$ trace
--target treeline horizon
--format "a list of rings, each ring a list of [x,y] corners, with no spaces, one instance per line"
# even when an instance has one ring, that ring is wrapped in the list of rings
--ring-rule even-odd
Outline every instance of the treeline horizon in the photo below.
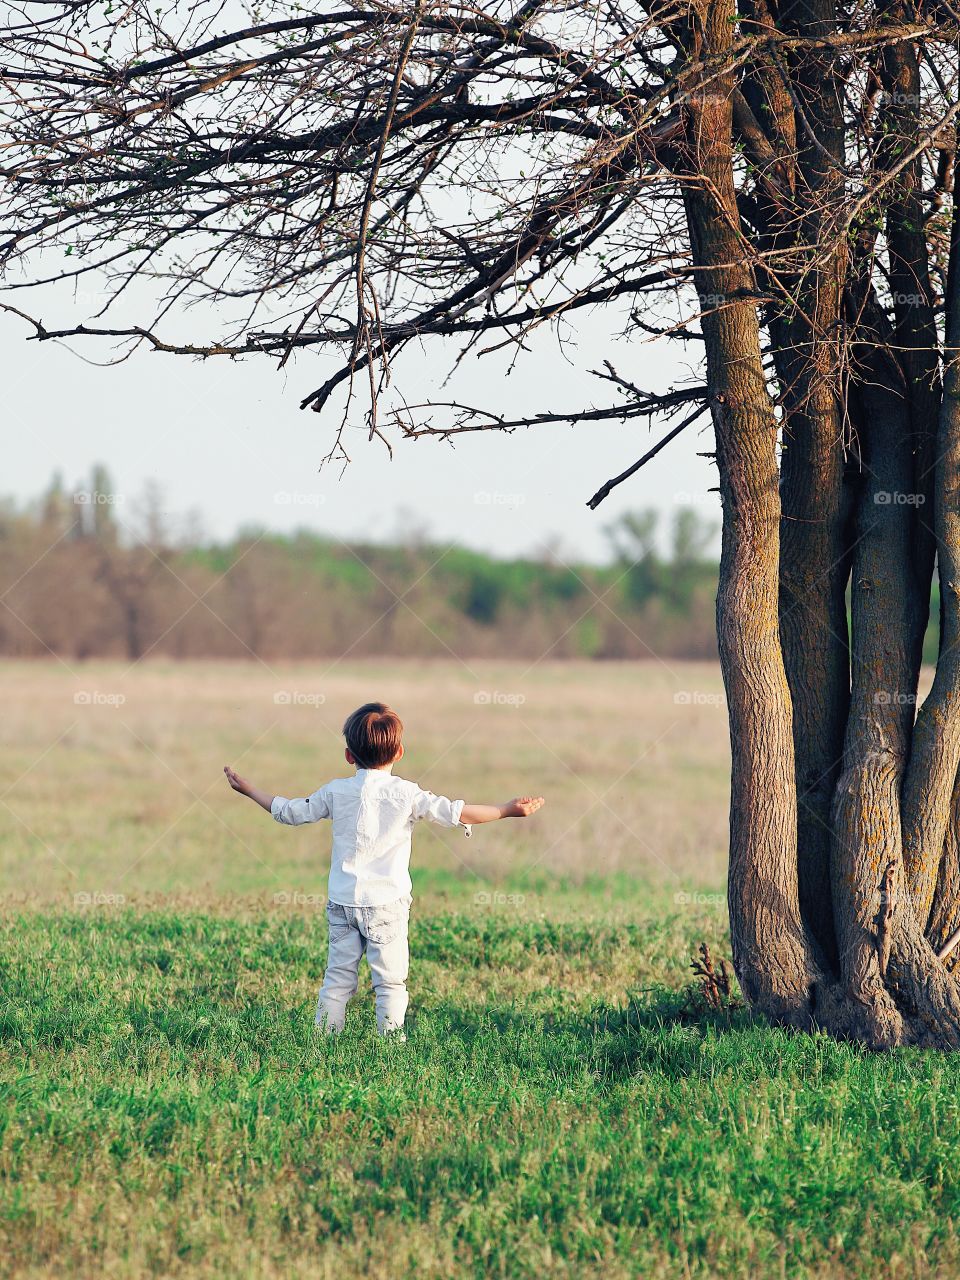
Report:
[[[389,543],[348,542],[306,529],[284,534],[262,529],[242,530],[228,541],[206,538],[195,520],[175,532],[164,513],[161,491],[149,485],[138,503],[121,501],[105,468],[95,467],[88,486],[69,489],[56,474],[45,492],[24,505],[7,498],[0,507],[0,548],[2,552],[0,656],[85,658],[228,658],[299,659],[340,656],[481,657],[627,659],[662,657],[709,659],[717,657],[714,617],[717,563],[709,553],[716,527],[685,506],[669,522],[666,553],[658,548],[661,521],[654,510],[622,516],[605,529],[612,554],[608,564],[568,564],[550,551],[506,559],[413,533]]]

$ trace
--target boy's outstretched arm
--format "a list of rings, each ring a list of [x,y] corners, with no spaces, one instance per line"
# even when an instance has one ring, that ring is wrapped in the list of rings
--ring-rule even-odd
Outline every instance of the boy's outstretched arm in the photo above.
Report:
[[[464,804],[459,819],[461,825],[469,826],[511,817],[529,817],[540,809],[545,802],[543,797],[518,797],[503,805]]]
[[[224,772],[232,789],[243,795],[248,797],[269,813],[271,810],[274,797],[272,793],[266,792],[242,778],[229,766],[224,766]]]

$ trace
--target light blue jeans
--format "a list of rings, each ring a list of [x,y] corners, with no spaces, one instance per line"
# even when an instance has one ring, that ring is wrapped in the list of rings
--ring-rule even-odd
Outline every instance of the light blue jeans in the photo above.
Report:
[[[349,906],[328,902],[326,907],[329,930],[328,961],[317,1004],[316,1023],[330,1033],[343,1029],[347,1003],[358,989],[358,970],[361,958],[366,952],[375,994],[377,1026],[381,1034],[402,1029],[408,1002],[406,983],[409,962],[408,929],[411,895],[406,895],[395,902],[377,907]]]

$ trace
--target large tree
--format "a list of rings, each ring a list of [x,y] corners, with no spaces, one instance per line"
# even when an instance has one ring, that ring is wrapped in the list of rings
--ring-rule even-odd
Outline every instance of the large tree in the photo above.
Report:
[[[960,485],[960,225],[953,197],[960,17],[945,3],[730,0],[503,0],[229,5],[203,0],[151,8],[145,0],[35,0],[15,6],[2,38],[3,192],[0,239],[8,302],[29,324],[31,338],[111,339],[192,356],[288,358],[314,347],[338,357],[332,373],[302,398],[303,408],[332,414],[330,458],[345,455],[344,427],[362,413],[370,437],[441,435],[562,421],[664,419],[667,441],[704,413],[712,417],[724,523],[716,618],[732,740],[729,902],[734,965],[747,1000],[767,1017],[867,1042],[960,1047],[960,985],[949,970],[960,919]],[[404,404],[404,362],[430,342],[527,358],[534,331],[555,332],[601,308],[622,316],[624,337],[679,341],[702,366],[701,378],[670,387],[643,388],[621,360],[602,372],[610,403],[512,417],[486,404]],[[96,279],[104,301],[84,324],[53,324],[15,294],[84,276]],[[941,641],[933,688],[917,711],[921,653],[935,564],[940,575]],[[184,341],[171,328],[184,303],[214,303],[204,341]],[[155,285],[156,309],[131,323],[123,307]],[[656,447],[594,495],[592,507],[656,451]]]

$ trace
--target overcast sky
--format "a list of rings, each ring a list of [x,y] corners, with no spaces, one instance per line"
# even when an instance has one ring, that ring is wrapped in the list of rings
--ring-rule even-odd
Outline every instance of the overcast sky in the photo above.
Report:
[[[657,507],[666,527],[679,505],[688,505],[720,524],[714,468],[696,452],[712,448],[711,432],[698,422],[592,513],[584,503],[604,480],[626,468],[670,427],[668,422],[553,426],[459,437],[454,447],[433,440],[397,441],[393,460],[356,425],[350,433],[351,466],[321,468],[338,415],[300,411],[298,401],[322,382],[332,357],[303,353],[281,373],[265,356],[241,362],[194,359],[142,350],[118,367],[97,367],[85,361],[109,359],[110,347],[102,340],[71,339],[75,353],[59,343],[28,341],[29,327],[7,312],[1,315],[6,418],[14,445],[4,490],[22,500],[38,495],[58,468],[69,486],[83,480],[96,462],[105,462],[125,503],[133,503],[149,477],[159,482],[172,518],[196,510],[207,534],[223,538],[250,524],[286,531],[301,525],[345,538],[387,539],[400,527],[421,527],[435,540],[451,539],[503,556],[527,552],[557,539],[566,558],[602,559],[608,552],[603,530],[622,511]],[[508,376],[506,356],[468,357],[457,375],[456,397],[509,414],[612,402],[608,387],[586,373],[614,352],[607,325],[597,315],[581,320],[567,360],[546,333]],[[666,389],[674,379],[690,380],[679,346],[637,344],[615,348],[617,371],[646,389]],[[399,357],[394,378],[409,402],[452,393],[441,386],[453,352],[437,343]],[[15,294],[7,299],[52,327],[90,315],[69,311],[51,290]],[[157,330],[170,341],[187,338],[186,318],[172,312]]]

